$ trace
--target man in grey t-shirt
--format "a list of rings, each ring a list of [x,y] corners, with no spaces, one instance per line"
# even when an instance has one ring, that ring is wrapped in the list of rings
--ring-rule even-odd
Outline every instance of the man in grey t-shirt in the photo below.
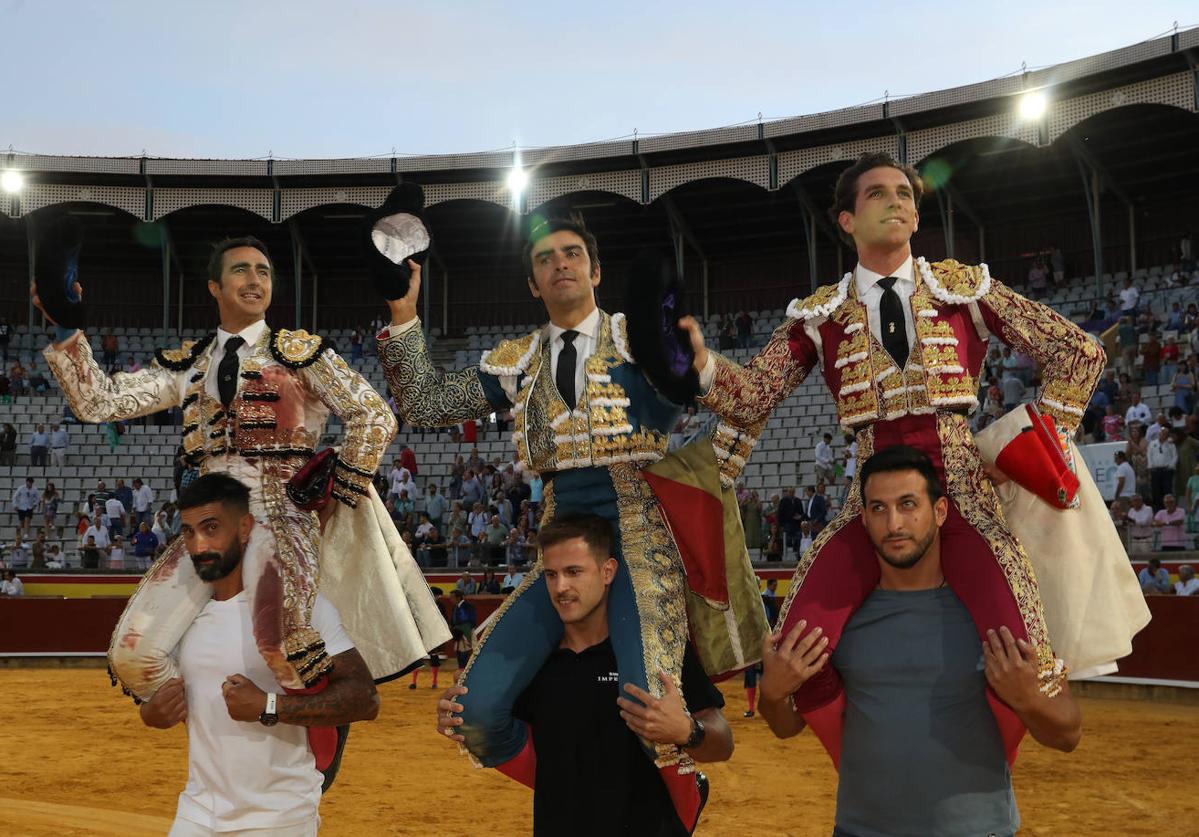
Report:
[[[1069,752],[1081,737],[1081,714],[1066,684],[1054,698],[1040,692],[1035,655],[1027,642],[1015,639],[1007,627],[987,631],[983,643],[969,612],[946,583],[941,567],[940,530],[950,509],[937,472],[927,454],[905,445],[875,453],[861,469],[862,519],[880,565],[880,583],[851,617],[832,655],[818,626],[804,634],[807,623],[801,620],[789,634],[769,636],[764,645],[759,709],[778,738],[796,736],[806,724],[788,698],[831,660],[843,682],[846,701],[841,726],[838,796],[834,837],[964,837],[971,835],[1013,835],[1020,824],[1001,735],[988,701],[988,689],[1013,710],[1037,742]]]

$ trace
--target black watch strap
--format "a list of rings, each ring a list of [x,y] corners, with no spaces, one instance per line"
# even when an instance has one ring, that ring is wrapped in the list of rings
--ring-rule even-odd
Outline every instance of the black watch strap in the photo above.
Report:
[[[684,749],[691,749],[701,745],[706,735],[706,729],[702,721],[692,715],[691,720],[691,734],[683,746]]]

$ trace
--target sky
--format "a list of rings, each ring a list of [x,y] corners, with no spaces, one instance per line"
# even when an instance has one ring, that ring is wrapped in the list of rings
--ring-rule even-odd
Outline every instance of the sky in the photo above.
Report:
[[[0,147],[28,153],[219,158],[315,158],[447,153],[567,144],[714,127],[818,112],[971,83],[1126,46],[1199,21],[1195,0],[943,2],[673,2],[609,0],[588,3],[340,0],[336,2],[256,0],[0,0],[5,81],[0,88]]]

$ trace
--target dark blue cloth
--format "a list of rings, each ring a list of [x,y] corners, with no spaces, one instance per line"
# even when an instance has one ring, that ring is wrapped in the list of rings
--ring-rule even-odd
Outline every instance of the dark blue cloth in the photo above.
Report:
[[[465,738],[467,747],[487,768],[499,765],[518,755],[527,742],[528,727],[513,716],[513,705],[562,640],[562,623],[550,600],[543,577],[539,576],[530,586],[512,594],[515,598],[490,630],[465,679],[469,699],[461,701],[464,708],[460,732]],[[641,642],[641,623],[631,579],[617,537],[612,544],[619,567],[609,590],[608,610],[610,636],[618,662],[620,691],[630,681],[645,690],[648,681]],[[619,511],[609,469],[596,467],[563,471],[552,476],[556,514],[583,512],[597,514],[619,525]]]

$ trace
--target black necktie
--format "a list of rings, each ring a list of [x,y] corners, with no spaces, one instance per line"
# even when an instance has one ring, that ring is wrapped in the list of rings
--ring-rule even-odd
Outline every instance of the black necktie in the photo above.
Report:
[[[246,341],[239,336],[233,336],[226,340],[224,354],[218,368],[218,389],[223,407],[227,408],[236,394],[239,369],[239,361],[238,350]]]
[[[564,344],[559,354],[556,372],[556,385],[563,399],[569,408],[573,410],[576,404],[575,381],[575,373],[577,357],[577,351],[572,341],[578,336],[578,332],[574,330],[565,330],[561,336]]]
[[[902,303],[893,286],[897,280],[896,276],[880,279],[879,284],[884,290],[880,304],[880,323],[883,345],[901,369],[906,363],[909,353],[909,349]]]

